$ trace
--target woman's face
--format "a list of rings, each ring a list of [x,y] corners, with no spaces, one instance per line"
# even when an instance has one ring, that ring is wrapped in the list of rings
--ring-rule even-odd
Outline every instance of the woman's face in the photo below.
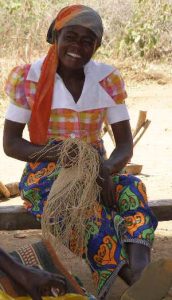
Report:
[[[86,63],[88,63],[91,58],[95,52],[97,48],[97,39],[95,34],[90,30],[84,27],[78,25],[74,25],[72,26],[68,26],[63,28],[58,34],[58,54],[61,65],[63,67],[76,70],[79,69],[83,68]]]

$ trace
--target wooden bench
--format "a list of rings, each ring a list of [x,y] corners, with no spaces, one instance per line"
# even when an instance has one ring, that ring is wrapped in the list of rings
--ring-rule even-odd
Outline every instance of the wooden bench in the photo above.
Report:
[[[34,229],[40,229],[41,225],[32,215],[28,213],[22,205],[15,205],[13,206],[1,206],[0,209],[0,230],[15,230]],[[163,200],[153,201],[149,201],[149,204],[153,211],[159,221],[165,221],[172,220],[172,199],[168,200]]]

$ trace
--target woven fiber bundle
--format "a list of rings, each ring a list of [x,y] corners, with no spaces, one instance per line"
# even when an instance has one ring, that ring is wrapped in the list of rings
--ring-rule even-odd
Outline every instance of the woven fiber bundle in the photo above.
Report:
[[[78,255],[84,248],[84,239],[86,228],[86,221],[89,215],[93,215],[95,206],[100,197],[100,188],[96,181],[99,174],[99,169],[100,161],[98,152],[90,145],[77,139],[67,139],[60,147],[59,163],[61,167],[60,172],[51,189],[44,211],[42,219],[42,230],[44,238],[51,240],[56,249],[59,242],[68,248],[71,244],[75,245],[73,251]]]

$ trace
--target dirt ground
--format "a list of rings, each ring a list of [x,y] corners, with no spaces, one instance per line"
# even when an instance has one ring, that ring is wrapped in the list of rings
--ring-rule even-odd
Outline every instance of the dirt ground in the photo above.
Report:
[[[134,154],[132,162],[142,164],[143,168],[139,177],[143,180],[147,187],[148,196],[150,200],[168,199],[172,199],[172,178],[171,174],[172,168],[172,97],[172,79],[171,82],[158,81],[159,83],[155,82],[135,83],[130,83],[127,88],[128,94],[127,104],[130,112],[132,129],[134,128],[137,120],[139,110],[147,111],[148,117],[151,121],[149,128],[134,149]],[[172,257],[172,221],[167,222],[160,222],[156,233],[156,237],[152,251],[152,259],[154,260],[163,257]],[[22,245],[32,242],[34,242],[41,238],[41,232],[37,230],[28,230],[23,232],[24,234],[23,238],[19,238],[15,237],[16,232],[0,232],[0,246],[9,251],[17,248]],[[19,179],[23,165],[14,160],[5,157],[2,151],[2,142],[1,144],[0,153],[1,157],[0,180],[6,183],[12,181],[16,181]],[[114,299],[119,299],[121,292],[126,289],[126,285],[118,278],[109,296],[109,300]],[[83,276],[85,285],[94,290],[89,279],[90,275],[84,266],[84,271],[85,275]],[[108,136],[105,137],[105,142],[108,152],[110,152],[112,144]],[[2,141],[2,128],[4,116],[4,112],[1,112],[0,119],[1,128],[0,131],[0,137]],[[74,268],[78,269],[77,261]],[[0,202],[0,206],[5,204]]]

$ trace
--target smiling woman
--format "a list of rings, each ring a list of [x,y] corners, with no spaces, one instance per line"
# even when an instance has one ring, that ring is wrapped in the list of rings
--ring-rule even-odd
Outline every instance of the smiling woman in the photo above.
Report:
[[[85,250],[83,256],[90,266],[100,299],[105,296],[118,273],[129,285],[136,281],[144,268],[150,262],[150,250],[154,237],[154,231],[157,225],[157,221],[148,205],[146,193],[144,185],[139,179],[129,175],[121,175],[121,171],[132,156],[133,144],[129,120],[129,116],[125,102],[126,94],[124,82],[120,73],[115,67],[93,61],[92,56],[101,44],[103,29],[102,21],[98,13],[91,8],[83,5],[72,5],[61,10],[51,25],[48,31],[47,40],[51,45],[46,57],[31,64],[16,67],[9,76],[6,86],[6,92],[12,100],[7,111],[4,129],[4,150],[7,155],[27,162],[20,184],[20,190],[26,207],[36,218],[40,219],[51,188],[54,181],[60,179],[59,173],[63,174],[59,161],[59,150],[69,138],[74,138],[92,146],[99,157],[99,175],[96,182],[101,186],[101,194],[91,215],[90,210],[85,212],[88,217],[86,224],[88,229],[84,236]],[[105,120],[111,126],[116,144],[115,148],[108,159],[104,158],[105,151],[101,135],[102,124]],[[30,137],[30,142],[22,138],[23,131],[26,124],[28,124]],[[67,156],[69,160],[71,156],[76,150],[71,148]],[[85,199],[88,203],[91,199]]]

